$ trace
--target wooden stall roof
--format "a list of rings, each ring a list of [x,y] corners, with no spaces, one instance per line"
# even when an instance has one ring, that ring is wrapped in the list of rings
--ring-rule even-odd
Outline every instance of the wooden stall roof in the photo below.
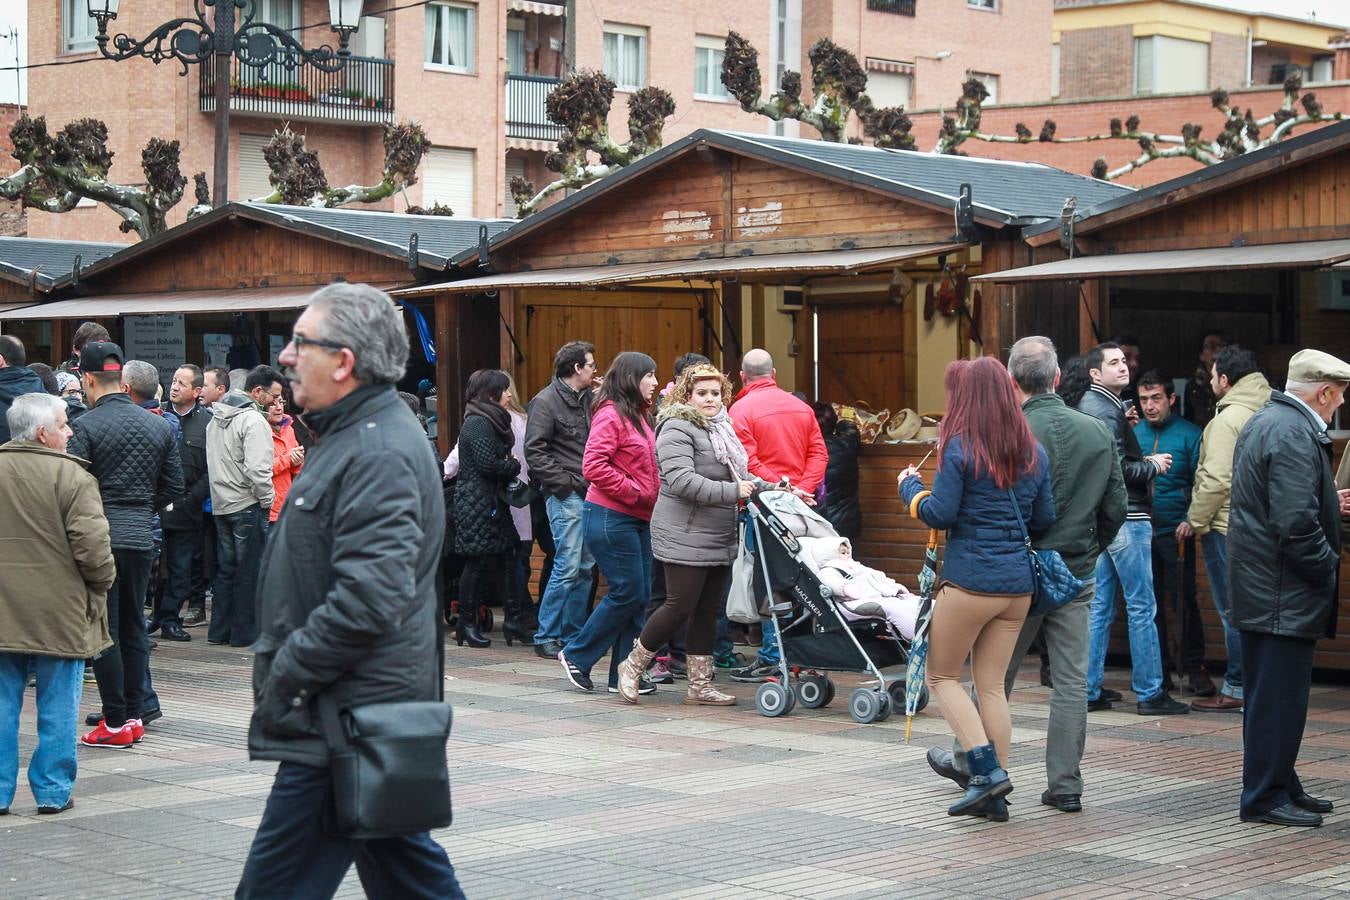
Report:
[[[1211,271],[1314,268],[1350,260],[1350,239],[1282,244],[1264,244],[1234,247],[1221,247],[1083,256],[975,276],[970,280],[1009,283],[1071,279],[1080,280],[1097,278]]]
[[[70,274],[78,258],[81,265],[91,264],[127,248],[128,244],[37,239],[24,237],[0,237],[0,278],[40,291],[50,291],[55,283]]]
[[[469,293],[514,288],[555,288],[566,287],[593,288],[624,284],[692,278],[715,278],[773,273],[808,272],[846,275],[903,261],[959,251],[968,247],[966,243],[948,242],[894,247],[708,258],[670,262],[634,263],[510,272],[405,288],[393,292],[396,296],[411,297],[441,293]]]
[[[657,171],[671,167],[692,154],[709,148],[849,186],[950,215],[958,204],[962,184],[971,185],[974,221],[995,228],[1024,225],[1057,219],[1066,200],[1073,195],[1080,204],[1094,204],[1133,193],[1132,189],[1039,164],[951,156],[763,135],[701,129],[579,191],[547,209],[530,216],[488,241],[489,251],[494,254],[574,213],[578,209],[637,180],[658,178]],[[479,248],[474,246],[453,257],[451,265],[462,266],[478,261]]]
[[[168,313],[192,314],[220,312],[243,312],[303,308],[313,293],[313,287],[298,288],[271,288],[228,290],[179,291],[97,295],[23,306],[0,311],[0,320],[97,318],[131,315],[148,315]],[[374,285],[386,290],[390,285]]]
[[[68,272],[54,283],[51,290],[58,290],[124,267],[164,248],[187,249],[183,242],[199,239],[202,233],[230,221],[251,221],[400,261],[412,269],[443,271],[451,257],[509,228],[515,220],[426,216],[360,210],[301,207],[270,204],[232,202],[144,241],[130,245],[112,245],[119,250],[76,272]]]
[[[1301,165],[1350,148],[1350,121],[1343,121],[1316,130],[1126,195],[1085,203],[1081,197],[1074,218],[1075,236],[1083,236],[1149,215],[1167,208],[1217,194],[1288,167]],[[1059,221],[1044,221],[1024,227],[1023,235],[1028,244],[1039,246],[1058,240],[1060,225]]]

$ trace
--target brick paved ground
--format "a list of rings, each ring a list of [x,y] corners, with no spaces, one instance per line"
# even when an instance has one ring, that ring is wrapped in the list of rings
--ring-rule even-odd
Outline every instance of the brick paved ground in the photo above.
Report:
[[[914,744],[902,745],[903,718],[867,726],[853,724],[842,705],[768,721],[753,711],[749,686],[733,686],[743,705],[727,710],[683,708],[671,687],[633,708],[606,694],[582,695],[565,685],[555,664],[497,644],[489,651],[449,650],[447,692],[457,716],[449,752],[453,767],[456,824],[437,836],[448,848],[469,897],[833,897],[1230,896],[1345,897],[1350,891],[1350,688],[1315,688],[1300,770],[1308,789],[1340,805],[1321,830],[1290,830],[1238,823],[1236,811],[1241,744],[1241,718],[1219,715],[1144,720],[1127,711],[1092,715],[1084,771],[1088,786],[1083,814],[1065,815],[1038,805],[1047,693],[1028,671],[1014,698],[1013,821],[1002,825],[944,815],[955,791],[930,773],[922,758],[926,747],[948,739],[935,709],[916,718]],[[161,645],[152,668],[166,715],[132,751],[81,750],[76,809],[62,815],[37,817],[23,778],[11,817],[0,819],[0,895],[6,898],[98,896],[153,897],[228,896],[235,885],[269,786],[272,764],[248,762],[243,748],[250,707],[248,654],[205,645],[200,629],[191,645]],[[22,722],[21,750],[25,761],[35,741],[31,705]],[[343,895],[361,895],[352,874]],[[1124,689],[1124,673],[1112,672],[1113,685]],[[97,702],[91,686],[84,707]]]

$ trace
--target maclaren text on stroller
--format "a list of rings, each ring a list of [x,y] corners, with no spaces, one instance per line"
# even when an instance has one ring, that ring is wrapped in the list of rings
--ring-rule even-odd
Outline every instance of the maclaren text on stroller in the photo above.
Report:
[[[755,553],[754,597],[767,599],[767,612],[777,627],[781,677],[761,684],[756,694],[756,707],[763,716],[776,717],[790,713],[799,700],[806,709],[828,706],[835,696],[835,685],[828,672],[856,672],[870,675],[877,685],[857,687],[849,697],[849,712],[858,723],[883,722],[895,708],[904,709],[905,680],[903,671],[889,680],[880,670],[907,662],[909,641],[883,616],[861,618],[845,613],[833,591],[820,579],[813,560],[799,539],[806,535],[838,537],[829,523],[789,492],[758,492],[747,500],[749,543]],[[928,689],[924,686],[918,708],[926,706]]]

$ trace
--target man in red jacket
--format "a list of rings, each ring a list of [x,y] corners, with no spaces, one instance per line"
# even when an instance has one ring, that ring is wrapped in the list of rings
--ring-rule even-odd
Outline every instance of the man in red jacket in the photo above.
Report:
[[[828,461],[828,453],[818,423],[810,406],[778,386],[772,357],[764,349],[751,349],[742,358],[740,376],[743,386],[730,410],[733,427],[747,453],[749,472],[768,482],[778,484],[785,479],[791,487],[810,496],[823,481]],[[749,665],[731,672],[732,680],[744,682],[760,682],[778,673],[781,657],[773,620],[768,618],[762,625],[763,636],[756,660]]]

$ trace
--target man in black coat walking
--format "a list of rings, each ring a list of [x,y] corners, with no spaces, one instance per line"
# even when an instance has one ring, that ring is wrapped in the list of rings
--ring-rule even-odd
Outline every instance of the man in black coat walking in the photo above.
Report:
[[[255,706],[248,737],[250,758],[281,761],[236,894],[236,898],[331,897],[354,860],[367,896],[386,898],[463,898],[446,851],[425,832],[360,842],[326,832],[323,815],[332,787],[329,750],[319,723],[318,702],[332,702],[339,712],[371,703],[437,700],[441,695],[441,646],[438,639],[436,579],[445,526],[440,470],[420,424],[394,391],[406,368],[408,341],[401,314],[386,295],[366,285],[338,283],[318,291],[295,324],[292,339],[279,357],[317,439],[270,533],[258,585],[261,636],[253,647]]]
[[[160,630],[165,640],[191,641],[180,617],[184,603],[196,614],[193,621],[204,621],[206,582],[203,560],[206,516],[203,505],[210,492],[206,447],[206,432],[212,413],[199,402],[204,383],[202,370],[194,364],[184,364],[175,371],[168,399],[163,406],[164,415],[178,421],[181,431],[179,446],[186,492],[161,513],[167,574],[163,596],[152,620],[150,631]]]
[[[1244,664],[1244,762],[1241,820],[1291,826],[1318,826],[1333,803],[1307,795],[1294,769],[1305,727],[1315,645],[1320,637],[1334,637],[1338,610],[1342,507],[1332,476],[1331,441],[1325,432],[1350,383],[1350,365],[1321,351],[1303,350],[1291,358],[1285,392],[1272,392],[1270,403],[1251,418],[1239,436],[1235,452],[1228,539],[1232,621],[1241,636]]]

